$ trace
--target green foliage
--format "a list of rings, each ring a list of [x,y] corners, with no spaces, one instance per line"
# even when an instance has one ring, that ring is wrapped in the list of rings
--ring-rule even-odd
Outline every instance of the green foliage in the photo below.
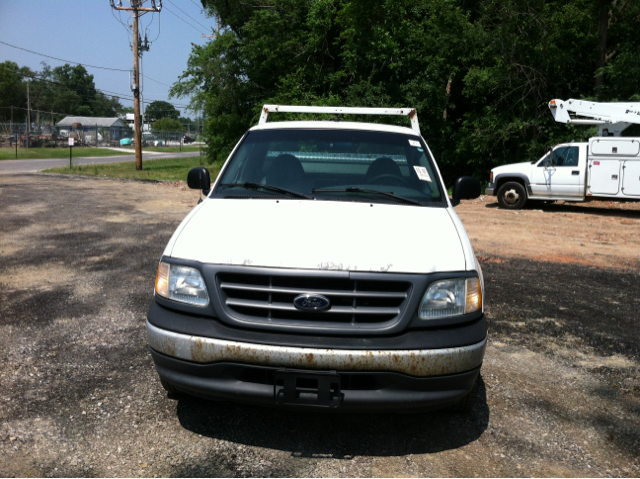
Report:
[[[14,121],[24,118],[24,111],[15,109],[15,107],[23,108],[26,107],[26,90],[22,82],[22,76],[18,73],[16,73],[19,69],[18,65],[10,61],[6,61],[0,64],[0,117],[1,121],[8,121],[12,118],[11,106],[14,106],[13,117]]]
[[[170,92],[177,97],[192,97],[192,105],[205,110],[205,130],[210,139],[209,162],[223,161],[247,128],[257,122],[263,103],[317,105],[417,107],[422,131],[434,152],[447,181],[465,173],[484,178],[493,165],[537,158],[549,145],[561,141],[586,139],[592,130],[555,124],[547,106],[549,99],[589,98],[605,101],[640,100],[640,38],[636,34],[640,3],[621,0],[313,0],[204,0],[207,13],[220,16],[225,28],[222,34],[206,45],[194,46],[186,71]],[[601,6],[610,11],[604,68],[598,69],[598,53],[602,43],[598,21]],[[312,115],[279,115],[274,120],[292,118],[309,119]],[[602,87],[596,88],[596,75],[604,75]],[[407,119],[399,118],[391,120],[407,126]],[[374,121],[391,121],[388,117]]]
[[[145,113],[146,121],[153,122],[162,118],[171,118],[177,121],[180,115],[180,111],[176,109],[173,105],[167,102],[163,101],[152,101],[145,109]]]
[[[6,61],[0,65],[0,118],[6,121],[10,114],[10,106],[14,106],[14,121],[22,120],[26,117],[27,99],[27,82],[29,94],[29,106],[33,110],[32,121],[39,122],[41,112],[47,112],[47,120],[51,118],[50,112],[56,112],[54,119],[58,120],[67,115],[109,117],[114,117],[122,110],[122,106],[116,97],[109,97],[96,89],[93,78],[82,65],[71,66],[67,64],[53,68],[43,63],[43,71],[35,72],[26,67],[19,68],[14,62]]]
[[[185,131],[183,125],[176,119],[165,117],[157,120],[151,125],[153,131],[181,132]]]

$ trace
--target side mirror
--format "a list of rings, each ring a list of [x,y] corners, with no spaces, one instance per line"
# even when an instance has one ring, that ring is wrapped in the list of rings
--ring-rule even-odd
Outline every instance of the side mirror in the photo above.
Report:
[[[459,205],[462,199],[477,199],[481,194],[482,189],[480,181],[475,178],[467,176],[464,176],[457,179],[453,188],[453,197],[450,199],[453,206]]]
[[[192,189],[196,189],[203,190],[207,194],[211,187],[210,176],[209,171],[204,167],[195,167],[190,170],[188,174],[187,179],[188,187]]]

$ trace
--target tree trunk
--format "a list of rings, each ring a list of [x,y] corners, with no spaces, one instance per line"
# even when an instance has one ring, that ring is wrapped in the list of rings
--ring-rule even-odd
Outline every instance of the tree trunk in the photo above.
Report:
[[[598,28],[597,61],[596,66],[595,89],[596,96],[600,97],[601,92],[604,79],[603,73],[599,70],[604,67],[606,63],[607,45],[607,40],[609,25],[611,2],[610,0],[600,0],[599,5]]]

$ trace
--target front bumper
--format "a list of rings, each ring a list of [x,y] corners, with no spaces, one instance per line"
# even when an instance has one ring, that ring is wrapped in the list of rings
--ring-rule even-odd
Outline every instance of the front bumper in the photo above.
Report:
[[[494,183],[489,183],[486,189],[485,190],[485,195],[488,196],[495,196],[495,187]]]
[[[341,383],[340,410],[408,410],[443,407],[456,402],[471,390],[479,372],[486,346],[486,340],[467,346],[437,349],[403,350],[359,350],[308,348],[268,345],[224,340],[178,333],[155,327],[147,321],[147,333],[153,359],[159,374],[176,388],[197,396],[253,403],[278,405],[274,391],[276,375],[282,371],[295,371],[303,373],[331,373],[339,376]]]

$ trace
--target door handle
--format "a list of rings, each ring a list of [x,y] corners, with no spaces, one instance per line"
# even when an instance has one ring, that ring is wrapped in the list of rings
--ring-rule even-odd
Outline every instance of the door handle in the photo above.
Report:
[[[573,170],[572,173],[572,175],[579,175],[579,170]]]

